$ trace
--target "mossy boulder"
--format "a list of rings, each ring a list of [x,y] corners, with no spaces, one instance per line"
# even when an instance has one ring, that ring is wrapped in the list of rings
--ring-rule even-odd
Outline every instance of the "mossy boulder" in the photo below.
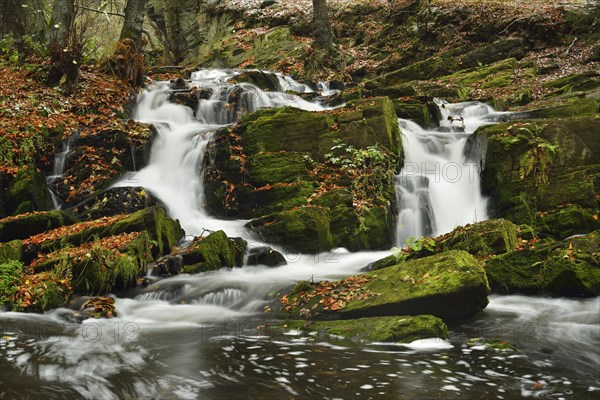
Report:
[[[69,279],[52,271],[28,275],[23,275],[19,284],[17,284],[16,290],[12,298],[12,303],[10,307],[13,311],[28,312],[41,312],[60,307],[66,304],[73,294]]]
[[[599,101],[590,97],[585,98],[575,97],[569,97],[561,100],[554,100],[551,104],[546,107],[536,109],[526,112],[526,115],[530,118],[540,118],[544,119],[557,118],[586,117],[592,117],[598,115],[599,111]]]
[[[248,171],[252,184],[259,187],[269,184],[286,183],[290,183],[299,180],[309,180],[307,164],[308,153],[283,151],[274,153],[260,152],[252,156],[247,160],[248,166]]]
[[[431,125],[434,120],[431,115],[430,110],[430,106],[421,102],[417,101],[410,102],[397,100],[393,101],[395,111],[398,118],[408,119],[413,121],[423,127],[427,127]],[[434,114],[436,118],[438,116]]]
[[[48,212],[35,212],[13,217],[8,217],[0,220],[0,242],[5,242],[17,239],[24,239],[31,236],[50,230],[75,223],[76,219],[69,213],[62,211],[50,211]]]
[[[301,207],[294,210],[285,211],[269,215],[253,220],[246,224],[249,229],[255,233],[262,239],[270,243],[276,243],[288,249],[305,253],[316,253],[331,249],[333,245],[330,228],[329,221],[326,210],[320,207]]]
[[[143,188],[139,187],[117,187],[102,191],[97,193],[76,206],[68,210],[77,216],[81,220],[92,220],[108,216],[112,216],[122,214],[128,214],[155,206],[162,205],[162,202],[149,192]]]
[[[288,306],[284,309],[285,315],[297,317],[309,314],[314,319],[345,319],[369,317],[430,314],[446,320],[465,320],[487,306],[487,296],[490,290],[484,269],[471,255],[464,251],[453,250],[420,259],[401,263],[358,276],[353,279],[334,282],[330,285],[334,289],[330,291],[305,288],[301,291],[292,290],[286,299]],[[363,283],[358,287],[350,285],[358,280]],[[306,296],[305,292],[314,292],[313,296]],[[335,307],[324,308],[333,302]],[[341,292],[346,293],[340,297]]]
[[[23,243],[19,240],[15,240],[5,243],[0,243],[0,263],[4,263],[15,260],[16,261],[21,261],[23,257]]]
[[[152,246],[152,254],[155,258],[163,254],[169,253],[172,246],[183,237],[184,233],[180,226],[178,221],[170,218],[162,207],[155,206],[129,215],[111,217],[70,225],[51,231],[27,239],[26,258],[36,257],[38,253],[50,253],[60,249],[66,245],[79,246],[97,238],[107,238],[127,233],[146,232],[150,239]]]
[[[495,42],[478,47],[465,54],[461,57],[460,63],[462,68],[472,68],[481,65],[487,65],[502,60],[511,58],[520,59],[525,55],[524,41],[519,38],[508,38],[506,39],[501,39]]]
[[[182,271],[186,273],[196,273],[216,270],[225,267],[229,268],[242,266],[244,254],[246,249],[246,242],[240,239],[238,240],[228,238],[224,231],[218,231],[212,233],[205,237],[196,239],[190,246],[180,253],[183,260],[183,267]]]
[[[518,238],[517,236],[518,228],[515,224],[508,220],[500,219],[493,219],[457,228],[437,241],[443,249],[464,250],[475,256],[486,256],[494,254],[503,254],[514,250],[518,244]]]
[[[30,164],[21,167],[15,176],[9,181],[7,189],[3,196],[5,213],[11,215],[15,215],[37,211],[49,210],[53,207],[50,195],[46,186],[46,181],[42,172],[38,170],[34,164]]]
[[[420,339],[433,338],[447,339],[448,335],[446,326],[442,320],[431,315],[420,315],[416,316],[392,316],[363,318],[348,320],[324,321],[307,321],[289,320],[277,323],[273,328],[278,329],[285,327],[289,329],[297,329],[308,332],[317,332],[344,338],[369,342],[382,342],[409,343]]]
[[[482,175],[482,192],[491,197],[491,211],[494,216],[506,218],[518,224],[528,224],[536,228],[539,223],[537,213],[555,209],[565,204],[575,204],[585,208],[596,209],[598,204],[594,194],[598,192],[598,178],[600,174],[600,140],[597,132],[600,132],[600,118],[571,118],[560,120],[542,120],[518,122],[480,128],[468,140],[468,147],[478,147],[478,141],[486,145],[485,165]]]
[[[234,83],[250,83],[256,86],[265,91],[281,91],[282,88],[280,87],[279,80],[276,74],[272,72],[259,70],[245,70],[240,73],[230,80],[229,82]]]
[[[455,58],[450,56],[441,56],[437,55],[421,61],[416,62],[395,71],[390,72],[370,84],[370,86],[374,86],[378,85],[385,86],[393,86],[412,81],[419,80],[427,80],[450,74],[459,69],[459,65]],[[365,86],[369,89],[369,85]]]
[[[505,254],[492,258],[486,262],[485,268],[492,290],[496,292],[504,293],[548,294],[564,296],[597,296],[600,292],[600,231],[595,231],[587,235],[564,240],[560,242],[552,242]]]
[[[538,230],[540,234],[552,236],[557,239],[562,239],[573,235],[591,232],[600,229],[600,216],[597,209],[585,208],[575,205],[567,205],[562,207],[542,213],[538,213]]]

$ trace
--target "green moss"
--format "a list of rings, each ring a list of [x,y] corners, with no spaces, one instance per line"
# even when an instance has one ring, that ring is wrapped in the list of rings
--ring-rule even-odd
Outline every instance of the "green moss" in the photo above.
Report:
[[[50,211],[48,212],[38,212],[31,214],[22,215],[7,219],[0,223],[0,241],[4,242],[16,239],[24,239],[37,234],[63,226],[72,224],[76,222],[75,218],[68,213],[63,211]]]
[[[459,69],[458,64],[454,58],[442,56],[435,56],[425,60],[410,64],[410,65],[395,71],[387,73],[380,79],[373,83],[376,85],[387,86],[394,86],[403,83],[416,80],[427,80],[449,74]]]
[[[256,217],[282,211],[306,205],[309,197],[315,189],[313,182],[299,181],[291,184],[275,185],[268,188],[260,188],[249,193],[246,205],[240,204],[240,206],[249,206],[246,212],[241,211],[241,216]]]
[[[0,309],[6,305],[12,303],[14,295],[15,295],[21,281],[23,273],[23,265],[20,261],[14,260],[6,262],[0,262]]]
[[[264,240],[268,242],[279,244],[289,249],[301,252],[310,253],[315,253],[327,250],[332,248],[332,239],[330,229],[329,221],[326,210],[320,207],[301,207],[295,210],[285,211],[269,215],[250,221],[246,226],[256,233]]]
[[[134,255],[124,254],[115,251],[109,250],[97,245],[92,248],[86,255],[79,260],[68,260],[62,261],[58,268],[71,268],[73,279],[73,288],[76,293],[84,295],[90,295],[108,293],[115,289],[122,289],[135,286],[137,279],[142,273],[145,268],[145,264]]]
[[[66,304],[73,293],[67,279],[59,273],[51,272],[46,272],[33,275],[27,275],[25,283],[22,281],[21,290],[25,289],[26,296],[20,291],[15,295],[12,307],[13,311],[41,312],[60,307]]]
[[[295,304],[289,313],[293,317],[300,317],[303,309],[310,309],[312,317],[321,319],[340,318],[346,319],[379,316],[410,315],[430,314],[446,320],[464,320],[486,307],[489,288],[484,270],[471,255],[463,251],[450,251],[420,259],[404,262],[362,275],[368,281],[360,286],[360,292],[371,296],[358,300],[348,300],[339,311],[325,310],[320,302],[320,296],[314,296],[308,304],[304,304],[301,299],[289,297],[291,304]],[[333,282],[332,286],[337,288],[338,292],[345,290],[343,283]],[[352,292],[358,290],[353,286]]]
[[[218,231],[212,233],[185,250],[182,254],[184,265],[183,272],[188,273],[196,273],[216,270],[225,267],[240,267],[238,253],[244,254],[244,248],[239,248],[239,244],[228,238],[224,231]]]
[[[0,264],[5,263],[11,261],[21,261],[23,257],[23,246],[21,241],[17,240],[12,241],[7,243],[0,243]]]
[[[308,153],[287,152],[267,153],[261,152],[248,158],[249,169],[249,173],[252,183],[257,186],[280,183],[290,183],[300,179],[308,179],[307,161]]]
[[[597,209],[583,208],[576,205],[569,205],[553,210],[549,211],[540,215],[538,221],[539,230],[540,234],[550,235],[558,239],[562,239],[577,234],[586,233],[600,229],[600,222]]]
[[[484,87],[494,87],[491,81],[505,79],[510,77],[514,72],[517,62],[513,57],[487,66],[480,66],[473,70],[463,71],[458,72],[440,79],[443,82],[451,82],[460,85],[483,84]],[[510,84],[512,79],[507,83]]]
[[[34,164],[30,164],[20,168],[11,184],[9,185],[5,200],[9,212],[14,215],[39,210],[49,210],[52,206],[50,196],[47,190],[45,178],[43,174],[39,172]]]
[[[241,122],[244,132],[242,136],[242,145],[246,154],[255,154],[263,151],[268,152],[291,151],[311,154],[315,160],[323,157],[318,151],[319,147],[319,137],[328,131],[332,123],[328,115],[304,111],[289,107],[283,108],[259,111]]]
[[[426,338],[447,338],[447,328],[441,319],[430,315],[420,315],[416,316],[397,316],[362,318],[351,320],[321,321],[300,324],[294,321],[285,321],[278,324],[297,328],[306,331],[321,332],[350,339],[356,339],[371,342],[384,342],[407,343]]]
[[[493,254],[500,254],[512,251],[516,248],[518,243],[517,234],[518,227],[510,221],[502,219],[496,220],[492,219],[463,227],[459,227],[445,236],[441,241],[441,247],[445,249],[464,250],[476,256],[487,256]]]
[[[395,111],[398,118],[408,119],[413,121],[417,123],[422,127],[426,127],[430,126],[432,122],[429,111],[429,107],[427,105],[420,102],[409,102],[394,100],[393,102]]]
[[[542,294],[546,293],[567,296],[592,296],[600,294],[600,254],[598,250],[600,246],[600,232],[596,231],[583,237],[574,238],[567,241],[544,244],[532,248],[498,256],[487,261],[485,267],[492,289],[502,293],[517,293]]]
[[[529,118],[542,118],[546,119],[551,118],[565,118],[591,116],[594,116],[598,114],[599,106],[598,100],[591,98],[586,98],[573,97],[555,101],[553,105],[528,112]]]
[[[543,84],[544,88],[556,89],[555,94],[564,94],[574,92],[595,90],[594,89],[600,87],[600,79],[598,75],[599,74],[590,73],[586,74],[571,74],[564,77],[549,81]]]
[[[364,248],[374,250],[378,249],[389,248],[393,234],[393,226],[394,216],[390,215],[389,208],[387,207],[375,207],[363,212],[360,216],[360,223],[358,235],[360,235]]]

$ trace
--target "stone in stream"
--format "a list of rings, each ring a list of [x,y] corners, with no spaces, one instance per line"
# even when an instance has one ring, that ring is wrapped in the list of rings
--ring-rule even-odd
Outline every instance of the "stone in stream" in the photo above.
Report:
[[[283,305],[282,316],[295,318],[304,317],[319,319],[347,319],[380,316],[393,316],[431,314],[447,321],[466,320],[487,306],[487,296],[490,291],[484,269],[469,253],[459,250],[453,250],[420,259],[404,262],[369,273],[352,277],[341,281],[319,283],[314,285],[303,282],[280,299]]]
[[[540,119],[481,127],[468,140],[474,148],[479,141],[488,148],[485,154],[485,167],[482,173],[482,192],[490,197],[492,215],[508,219],[517,224],[528,224],[536,230],[546,230],[554,236],[565,238],[570,232],[585,233],[577,230],[588,226],[593,227],[591,220],[579,227],[582,218],[586,221],[585,215],[596,216],[598,207],[596,196],[600,189],[600,120],[582,117],[562,119]],[[564,205],[576,205],[583,217],[571,218],[553,218],[562,225],[559,230],[552,231],[544,221],[545,216],[564,212]],[[560,233],[561,229],[568,233]]]
[[[402,156],[401,138],[393,104],[388,98],[380,97],[352,101],[344,108],[331,112],[308,112],[289,107],[262,110],[245,116],[236,127],[220,130],[208,147],[205,167],[206,201],[207,208],[216,215],[241,218],[256,218],[247,225],[264,239],[298,251],[317,252],[341,246],[351,250],[380,249],[390,245],[394,230],[395,208],[394,175]],[[361,192],[356,183],[335,160],[332,150],[344,153],[340,157],[357,158],[364,157],[368,165],[362,166],[362,170],[372,169],[370,162],[377,166],[377,176],[365,183],[370,190]],[[330,180],[326,185],[342,189],[345,197],[342,203],[327,199],[331,190],[319,190],[326,180]],[[313,210],[304,209],[310,205],[318,206]],[[381,157],[372,162],[370,157]]]
[[[276,267],[288,264],[285,257],[279,252],[267,246],[259,246],[257,247],[252,247],[248,249],[247,265],[264,265],[270,267]]]
[[[546,294],[577,297],[584,296],[596,296],[600,294],[600,229],[583,236],[579,236],[557,242],[553,241],[537,243],[525,249],[497,256],[486,261],[485,268],[492,291],[504,293]]]
[[[268,327],[273,332],[291,330],[298,330],[306,332],[315,332],[319,335],[324,334],[355,340],[370,342],[383,342],[408,343],[418,340],[430,338],[446,339],[448,335],[446,326],[442,320],[431,315],[419,315],[415,316],[397,316],[375,317],[346,320],[322,321],[284,320]]]
[[[247,244],[242,238],[228,238],[224,231],[220,230],[212,233],[205,237],[197,237],[190,246],[176,253],[182,257],[183,266],[181,272],[188,273],[194,273],[211,271],[226,267],[242,267]]]

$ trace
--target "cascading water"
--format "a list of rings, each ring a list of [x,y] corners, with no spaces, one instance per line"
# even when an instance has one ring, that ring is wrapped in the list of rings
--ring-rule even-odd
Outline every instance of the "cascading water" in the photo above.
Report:
[[[65,170],[67,157],[71,149],[73,141],[77,138],[77,134],[74,134],[62,141],[60,151],[56,152],[53,163],[53,167],[52,174],[46,177],[46,181],[53,205],[53,209],[60,209],[62,202],[52,188],[55,182],[63,176]]]
[[[301,279],[327,279],[351,275],[370,262],[390,254],[372,252],[350,253],[340,250],[329,254],[287,256],[288,264],[277,268],[249,266],[194,275],[182,275],[162,280],[127,298],[116,298],[117,318],[71,322],[71,310],[59,309],[41,315],[9,312],[0,314],[0,397],[17,398],[28,397],[105,399],[136,398],[192,399],[203,398],[356,398],[361,396],[382,398],[435,398],[463,399],[535,397],[593,399],[600,390],[597,379],[600,361],[593,351],[600,345],[598,326],[599,299],[573,300],[494,295],[487,309],[468,324],[453,328],[451,343],[438,340],[420,341],[408,347],[358,344],[317,335],[304,338],[293,332],[267,336],[255,327],[266,322],[260,317],[271,296],[283,287]],[[148,166],[121,181],[120,186],[143,186],[157,195],[166,204],[172,216],[179,219],[188,234],[200,234],[204,228],[225,230],[230,236],[248,236],[241,221],[222,221],[209,217],[202,208],[202,156],[213,131],[238,119],[240,112],[271,106],[290,105],[316,111],[325,107],[285,93],[266,93],[251,85],[226,83],[237,72],[213,70],[196,72],[190,84],[210,89],[210,97],[201,101],[196,111],[169,102],[169,83],[157,82],[141,95],[136,115],[139,120],[155,123],[159,131]],[[472,198],[480,193],[468,182],[436,190],[434,178],[423,174],[409,183],[410,169],[399,175],[399,190],[415,194],[412,204],[407,194],[399,193],[403,217],[423,232],[439,232],[456,224],[472,221],[481,198]],[[499,115],[480,103],[440,104],[444,119],[441,128],[430,132],[401,119],[408,162],[461,162],[465,137],[480,124],[494,122]],[[482,336],[500,338],[515,344],[522,352],[502,353],[464,345],[466,340]],[[472,190],[471,195],[461,199],[455,191],[447,195],[456,203],[453,218],[446,218],[451,206],[444,207],[444,190],[464,190]],[[464,117],[465,131],[450,127],[446,116]],[[471,210],[456,218],[465,205]],[[486,216],[478,211],[477,220]]]
[[[400,173],[396,178],[396,189],[398,209],[396,240],[398,246],[403,246],[409,238],[416,238],[422,236],[435,236],[449,232],[457,226],[487,219],[487,200],[481,196],[480,181],[480,161],[468,159],[465,150],[465,145],[469,137],[478,127],[496,122],[505,117],[506,113],[495,112],[490,106],[479,102],[468,102],[452,104],[435,99],[440,112],[440,126],[435,129],[425,129],[410,120],[399,119],[404,151],[404,165]]]

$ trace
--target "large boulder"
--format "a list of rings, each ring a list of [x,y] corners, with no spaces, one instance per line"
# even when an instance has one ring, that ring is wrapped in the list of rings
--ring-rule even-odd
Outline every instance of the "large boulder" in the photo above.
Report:
[[[285,315],[295,317],[310,317],[318,319],[342,319],[381,316],[393,316],[430,314],[446,320],[464,320],[486,307],[488,294],[490,290],[484,270],[472,256],[464,251],[453,250],[416,260],[405,262],[362,275],[356,276],[333,282],[323,282],[313,285],[303,281],[289,293],[280,299],[284,306],[283,311]]]
[[[387,97],[351,101],[346,108],[330,112],[314,113],[288,107],[262,110],[245,116],[236,127],[219,131],[215,139],[209,146],[205,163],[206,205],[211,212],[220,216],[254,219],[249,225],[266,240],[286,244],[289,248],[297,250],[302,247],[311,252],[342,246],[353,250],[382,248],[391,244],[395,214],[394,176],[402,157],[401,139],[393,104]],[[321,236],[315,236],[305,244],[291,245],[299,237],[309,237],[319,231]],[[309,211],[303,209],[310,205],[319,206],[323,212]],[[328,192],[343,193],[343,196],[329,196]],[[293,230],[284,229],[285,224],[295,225]],[[311,227],[312,222],[301,222],[307,218],[318,223]]]
[[[469,148],[481,147],[478,143],[488,144],[485,156],[485,167],[482,173],[482,191],[491,198],[491,213],[495,216],[508,219],[518,224],[528,224],[535,227],[542,225],[539,220],[538,212],[547,212],[567,204],[574,204],[582,208],[594,211],[598,209],[598,201],[595,195],[600,188],[600,120],[596,118],[573,118],[560,120],[539,120],[502,124],[481,128],[469,138]]]
[[[600,231],[595,231],[587,235],[561,241],[536,245],[522,250],[504,254],[490,259],[485,263],[485,268],[492,291],[506,293],[547,294],[566,296],[595,296],[600,294]]]
[[[297,209],[269,215],[250,221],[246,226],[254,232],[263,240],[273,243],[279,244],[287,249],[300,252],[311,253],[316,253],[331,249],[333,245],[328,217],[326,211],[320,207],[302,207]]]

